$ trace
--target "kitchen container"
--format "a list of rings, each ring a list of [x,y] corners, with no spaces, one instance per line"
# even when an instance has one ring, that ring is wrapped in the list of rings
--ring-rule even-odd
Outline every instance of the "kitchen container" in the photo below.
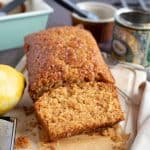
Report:
[[[128,62],[138,64],[145,66],[146,66],[150,65],[150,12],[148,12],[140,10],[134,10],[127,8],[123,8],[119,10],[118,10],[116,15],[115,18],[115,24],[113,33],[112,48],[112,56],[116,58],[117,59]]]
[[[3,117],[5,116],[1,117],[0,115],[0,150],[14,150],[15,141],[15,137],[16,129],[17,119],[13,117],[7,117],[9,116],[5,117],[7,116]]]
[[[94,13],[101,18],[97,21],[89,19],[84,18],[77,15],[73,13],[72,16],[72,24],[75,25],[82,24],[84,28],[89,30],[94,36],[98,43],[99,44],[100,42],[100,45],[104,43],[106,44],[110,42],[112,38],[112,33],[114,22],[114,17],[117,10],[116,8],[109,4],[98,2],[94,2],[90,1],[92,2],[81,2],[77,3],[77,6],[81,9],[85,11],[90,11]]]
[[[11,14],[4,16],[0,16],[0,51],[10,49],[19,47],[23,46],[24,41],[24,37],[28,34],[35,32],[37,32],[44,29],[46,26],[49,14],[52,14],[53,10],[51,7],[42,0],[29,0],[25,1],[25,9],[26,11],[22,13]],[[1,0],[2,3],[5,4],[11,0]]]

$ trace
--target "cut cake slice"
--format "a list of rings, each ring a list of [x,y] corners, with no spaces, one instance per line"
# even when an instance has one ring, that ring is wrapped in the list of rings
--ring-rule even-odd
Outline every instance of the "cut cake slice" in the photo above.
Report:
[[[88,131],[91,131],[100,127],[104,127],[111,126],[115,124],[124,119],[123,113],[120,106],[117,95],[116,89],[113,84],[106,83],[100,82],[85,82],[78,84],[71,84],[64,87],[59,87],[48,92],[43,94],[34,104],[35,109],[38,119],[43,126],[46,130],[48,134],[50,140],[52,141],[56,140],[60,138],[68,137]]]

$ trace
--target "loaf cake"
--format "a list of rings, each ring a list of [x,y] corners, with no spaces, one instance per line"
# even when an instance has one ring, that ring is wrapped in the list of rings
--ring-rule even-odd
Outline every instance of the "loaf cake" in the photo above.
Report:
[[[57,28],[52,28],[30,35],[25,38],[25,43],[24,47],[27,57],[27,67],[29,75],[29,92],[33,100],[37,100],[39,96],[40,96],[45,92],[54,87],[62,86],[67,83],[74,83],[85,82],[96,81],[100,82],[101,81],[109,83],[114,83],[114,80],[107,66],[104,62],[101,55],[98,47],[95,40],[91,34],[91,33],[85,30],[78,27],[55,27]]]
[[[90,32],[87,31],[78,27],[56,27],[30,35],[25,38],[25,44],[24,46],[27,58],[27,65],[29,80],[29,92],[34,102],[34,106],[37,118],[47,132],[51,141],[70,136],[82,133],[82,132],[91,131],[101,127],[111,126],[124,119],[123,113],[121,110],[117,95],[116,89],[114,84],[114,80],[109,70],[108,66],[104,62],[96,42]]]
[[[53,89],[45,93],[36,101],[34,105],[37,117],[43,126],[46,130],[50,140],[54,141],[60,138],[67,137],[81,133],[87,131],[91,131],[100,127],[104,127],[113,125],[120,121],[124,119],[120,106],[119,102],[117,97],[116,90],[112,84],[100,82],[84,82],[76,84],[75,83]]]

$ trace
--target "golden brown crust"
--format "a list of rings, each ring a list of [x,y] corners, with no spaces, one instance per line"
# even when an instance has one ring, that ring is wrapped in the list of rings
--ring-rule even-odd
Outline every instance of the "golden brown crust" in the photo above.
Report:
[[[79,134],[83,132],[90,131],[95,129],[101,127],[111,126],[124,119],[123,113],[122,113],[116,92],[116,90],[113,84],[98,82],[84,82],[86,83],[75,84],[71,84],[64,87],[60,87],[43,94],[39,99],[34,105],[37,117],[40,122],[46,130],[48,134],[51,141],[56,140],[60,138],[69,137],[73,135]]]
[[[68,83],[72,83],[88,81],[102,81],[112,83],[114,83],[114,80],[107,66],[104,62],[96,42],[91,34],[87,31],[83,29],[76,27],[55,27],[57,28],[52,28],[41,32],[29,35],[25,39],[25,43],[24,47],[27,57],[27,66],[29,74],[29,91],[32,98],[36,99],[49,89],[54,86],[62,85],[67,82]]]

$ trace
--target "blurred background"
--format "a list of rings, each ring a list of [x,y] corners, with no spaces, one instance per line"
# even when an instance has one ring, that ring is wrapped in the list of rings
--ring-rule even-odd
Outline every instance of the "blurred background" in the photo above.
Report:
[[[54,12],[52,16],[51,21],[48,22],[48,26],[65,25],[71,24],[70,12],[69,12],[60,6],[56,3],[55,4],[54,0],[44,0],[49,4],[54,8],[55,8]],[[96,1],[101,2],[108,3],[118,8],[125,7],[127,4],[128,6],[129,7],[137,9],[143,7],[147,7],[150,11],[150,0],[69,0],[75,3],[79,2],[92,1]]]
[[[47,29],[48,27],[59,26],[66,25],[70,25],[72,24],[71,19],[71,13],[65,9],[55,2],[55,0],[45,0],[45,2],[51,6],[54,10],[54,12],[51,16],[50,14],[47,24]],[[74,3],[88,1],[96,1],[101,2],[108,3],[116,7],[116,8],[120,8],[128,6],[129,7],[137,9],[145,8],[149,10],[150,10],[150,0],[69,0],[72,1]],[[10,51],[0,51],[0,63],[9,64],[7,65],[15,66],[22,57],[24,54],[22,46],[21,48],[15,48]],[[1,3],[1,0],[0,1]]]

